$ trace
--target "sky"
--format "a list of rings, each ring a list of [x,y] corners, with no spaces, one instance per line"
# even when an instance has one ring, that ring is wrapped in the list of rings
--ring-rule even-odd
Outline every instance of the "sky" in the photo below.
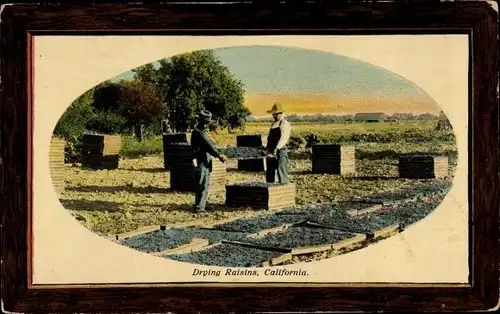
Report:
[[[271,101],[273,97],[282,99],[284,95],[288,99],[293,98],[298,102],[302,100],[319,99],[324,102],[321,111],[328,110],[328,104],[332,103],[331,112],[336,112],[342,108],[349,110],[349,101],[357,99],[357,103],[366,103],[368,107],[378,106],[383,108],[383,103],[397,111],[394,107],[400,107],[405,104],[414,103],[415,110],[409,105],[408,111],[439,111],[433,100],[424,92],[411,82],[388,71],[358,60],[326,52],[297,48],[273,46],[236,46],[214,49],[215,53],[222,63],[228,67],[235,77],[241,80],[245,86],[247,102],[251,102],[255,99]],[[114,80],[133,76],[130,72],[119,76]],[[360,110],[359,104],[352,109]],[[421,104],[426,104],[424,109]]]

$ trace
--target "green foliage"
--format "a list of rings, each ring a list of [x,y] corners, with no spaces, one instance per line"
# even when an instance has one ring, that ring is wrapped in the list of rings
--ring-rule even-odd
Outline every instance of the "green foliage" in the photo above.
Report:
[[[128,126],[130,127],[143,124],[148,124],[163,113],[163,105],[155,89],[154,85],[135,80],[133,81],[121,81],[119,87],[119,96],[116,111],[125,119]]]
[[[299,136],[291,136],[288,143],[287,147],[291,150],[293,150],[295,151],[300,149],[303,148],[306,143],[305,139]]]
[[[101,84],[95,89],[92,106],[99,111],[106,111],[115,110],[120,99],[120,85],[106,81]]]
[[[92,114],[92,116],[87,123],[86,128],[88,130],[104,134],[120,134],[126,130],[126,126],[127,120],[120,115],[111,111],[99,111]]]
[[[95,92],[93,106],[98,114],[89,126],[89,129],[100,132],[109,132],[118,133],[127,130],[135,129],[137,137],[142,140],[143,134],[142,132],[145,127],[148,133],[153,132],[159,135],[159,128],[155,125],[159,124],[164,112],[164,107],[153,83],[139,80],[128,81],[124,80],[117,83],[107,83],[98,87]],[[102,121],[97,120],[102,119]]]
[[[94,89],[91,89],[75,100],[63,114],[56,125],[53,135],[66,140],[65,158],[67,162],[73,162],[77,160],[80,153],[80,140],[86,128],[87,123],[93,114],[92,104],[93,100]]]
[[[212,127],[233,129],[242,127],[250,112],[244,105],[244,91],[243,84],[232,76],[228,68],[223,65],[210,50],[204,50],[178,55],[168,59],[160,60],[160,67],[156,69],[150,65],[142,66],[134,70],[136,80],[154,85],[159,96],[166,105],[166,115],[172,128],[180,133],[195,127],[197,114],[204,109],[211,111],[216,121]]]
[[[437,131],[448,131],[452,130],[452,126],[450,122],[447,118],[443,119],[438,120],[436,128]]]
[[[422,142],[443,141],[447,142],[456,140],[452,132],[442,131],[426,132],[426,130],[412,129],[414,130],[394,130],[382,132],[378,131],[366,131],[363,133],[359,132],[345,133],[338,133],[330,132],[322,134],[316,138],[321,142],[330,143],[344,143],[367,142],[389,143],[397,141],[402,141],[416,143]]]
[[[151,63],[144,65],[132,70],[134,74],[135,79],[143,83],[156,85],[157,81],[158,83],[157,76],[157,72],[153,65]]]
[[[310,148],[315,145],[320,143],[320,141],[316,135],[314,134],[307,134],[305,137],[306,144],[305,148]]]
[[[56,125],[54,132],[54,135],[64,138],[68,138],[68,136],[75,134],[82,133],[85,129],[86,124],[88,120],[92,113],[92,102],[93,90],[89,90],[74,101],[63,114]]]
[[[150,123],[146,124],[143,131],[145,133],[143,134],[145,138],[149,138],[162,134],[162,129],[161,122],[162,118],[158,117],[151,120]]]
[[[144,141],[139,142],[135,137],[129,136],[124,136],[122,143],[122,150],[121,152],[122,156],[130,158],[150,155],[161,154],[163,153],[163,143],[161,137],[154,137]]]

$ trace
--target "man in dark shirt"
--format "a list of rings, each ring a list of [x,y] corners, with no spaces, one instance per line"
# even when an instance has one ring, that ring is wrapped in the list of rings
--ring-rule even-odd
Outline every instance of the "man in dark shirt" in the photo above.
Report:
[[[226,160],[225,156],[220,153],[208,137],[205,132],[210,122],[212,122],[212,114],[206,110],[202,110],[198,117],[198,124],[192,132],[191,139],[191,145],[193,149],[194,157],[193,162],[195,167],[196,179],[196,185],[197,183],[194,210],[197,212],[205,212],[205,207],[207,202],[210,177],[212,170],[212,156],[218,158],[221,162],[225,162]]]

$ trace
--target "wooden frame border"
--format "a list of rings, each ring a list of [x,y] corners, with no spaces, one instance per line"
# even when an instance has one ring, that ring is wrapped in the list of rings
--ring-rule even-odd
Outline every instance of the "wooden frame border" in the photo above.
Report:
[[[1,156],[3,161],[2,202],[2,299],[4,310],[20,312],[87,312],[108,312],[119,307],[124,311],[162,312],[191,310],[196,311],[324,311],[335,310],[404,311],[408,310],[447,311],[482,310],[495,307],[499,300],[499,248],[498,241],[499,197],[499,113],[497,93],[498,81],[498,13],[485,1],[428,1],[367,2],[297,2],[275,1],[265,3],[201,4],[95,4],[87,5],[33,4],[5,6],[1,15],[1,75],[2,81],[1,124]],[[403,34],[408,33],[454,33],[469,34],[471,56],[469,121],[472,129],[469,140],[470,168],[472,172],[470,221],[471,249],[470,259],[471,273],[469,285],[372,284],[366,285],[344,285],[324,287],[278,287],[270,285],[255,287],[161,287],[61,286],[38,288],[31,283],[32,236],[31,232],[32,154],[32,42],[33,36],[50,35],[192,34]]]

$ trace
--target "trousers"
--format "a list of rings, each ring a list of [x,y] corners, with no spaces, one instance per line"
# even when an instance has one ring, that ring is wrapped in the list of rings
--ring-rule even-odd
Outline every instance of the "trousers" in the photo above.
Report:
[[[278,149],[276,157],[268,157],[266,161],[267,168],[266,173],[266,183],[276,183],[276,173],[278,178],[278,182],[282,184],[286,184],[290,182],[288,172],[288,152],[286,148],[283,148],[279,150]]]
[[[211,175],[210,169],[204,165],[202,165],[195,168],[196,183],[195,196],[195,203],[194,210],[200,212],[205,210],[208,197],[209,184]]]

